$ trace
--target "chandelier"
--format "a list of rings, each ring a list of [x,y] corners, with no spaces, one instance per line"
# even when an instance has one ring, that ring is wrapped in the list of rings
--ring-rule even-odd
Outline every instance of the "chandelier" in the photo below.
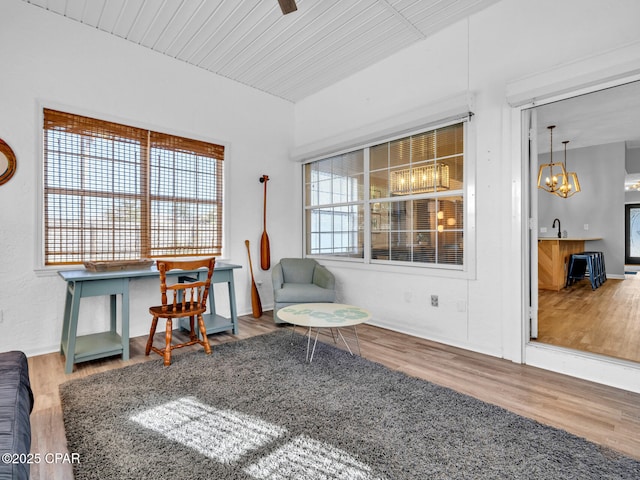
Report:
[[[552,142],[554,125],[552,125],[547,127],[550,133],[550,163],[542,164],[539,169],[538,181],[537,184],[538,188],[542,189],[550,193],[555,194],[559,189],[562,184],[558,185],[559,177],[565,178],[566,172],[563,163],[553,163],[553,149]],[[556,170],[554,173],[554,167]]]
[[[395,195],[404,195],[414,193],[422,193],[446,190],[450,188],[449,166],[445,164],[436,162],[435,164],[398,170],[391,172],[391,193]]]
[[[581,189],[577,175],[575,172],[568,172],[567,169],[566,153],[567,145],[570,141],[563,141],[564,147],[564,164],[565,172],[561,179],[562,181],[559,190],[555,194],[563,198],[567,198],[581,191]]]
[[[553,163],[553,130],[556,126],[552,125],[547,127],[550,133],[550,162],[540,165],[537,186],[539,188],[563,198],[567,198],[581,191],[577,175],[574,171],[567,173],[566,166],[566,148],[568,141],[564,141],[564,163],[560,162]]]

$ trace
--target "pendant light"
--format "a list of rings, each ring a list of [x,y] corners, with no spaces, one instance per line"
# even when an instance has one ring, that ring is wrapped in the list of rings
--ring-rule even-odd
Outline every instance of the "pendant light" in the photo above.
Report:
[[[391,172],[391,195],[401,195],[431,192],[439,192],[445,190],[449,190],[450,186],[449,166],[440,162],[436,162],[435,164],[399,170]]]
[[[566,171],[563,163],[553,163],[553,131],[555,124],[547,127],[550,133],[550,163],[540,165],[537,186],[551,194],[557,194],[562,186],[562,178],[566,179]]]
[[[558,191],[554,192],[559,196],[563,198],[567,198],[572,196],[576,193],[580,192],[581,190],[578,178],[576,172],[568,172],[566,167],[567,161],[566,162],[567,155],[566,151],[569,141],[563,141],[564,147],[564,165],[565,173],[561,177],[561,185]]]

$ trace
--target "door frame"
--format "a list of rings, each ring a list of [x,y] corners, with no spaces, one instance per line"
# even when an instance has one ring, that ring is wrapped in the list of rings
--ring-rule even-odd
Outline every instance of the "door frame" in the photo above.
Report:
[[[630,255],[631,251],[631,234],[630,218],[631,210],[634,209],[640,210],[640,203],[630,203],[625,205],[625,264],[640,264],[640,256],[633,257]]]
[[[511,157],[511,174],[514,183],[519,183],[519,191],[512,194],[512,255],[510,259],[511,265],[519,265],[520,287],[520,325],[518,329],[512,329],[506,319],[504,324],[509,335],[517,333],[520,340],[521,363],[640,393],[640,364],[554,346],[531,341],[531,328],[532,308],[537,300],[537,284],[532,282],[532,260],[536,255],[533,240],[537,239],[537,218],[532,216],[531,204],[537,197],[537,190],[533,184],[535,175],[528,146],[528,132],[524,131],[523,112],[527,109],[640,80],[640,42],[619,49],[511,82],[507,86],[507,100],[510,112],[511,136],[512,145],[506,151]],[[577,77],[574,70],[579,67],[585,74]]]

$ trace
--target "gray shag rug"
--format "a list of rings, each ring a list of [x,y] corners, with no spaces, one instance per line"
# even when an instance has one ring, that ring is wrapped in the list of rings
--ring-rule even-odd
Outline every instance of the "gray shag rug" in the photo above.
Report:
[[[465,395],[392,370],[324,343],[319,343],[312,364],[305,363],[306,337],[284,330],[214,347],[210,357],[202,351],[175,353],[171,367],[163,368],[161,358],[65,383],[60,388],[69,453],[79,453],[80,463],[74,466],[75,479],[313,479],[374,480],[427,479],[640,479],[640,462],[594,444],[566,432],[549,427]]]

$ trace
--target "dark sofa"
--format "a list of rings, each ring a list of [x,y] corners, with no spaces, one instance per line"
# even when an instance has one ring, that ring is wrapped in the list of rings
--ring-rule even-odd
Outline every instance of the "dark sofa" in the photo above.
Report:
[[[34,400],[29,378],[27,359],[24,353],[16,351],[0,353],[0,456],[0,480],[11,479],[23,480],[29,478],[30,470],[28,462],[31,444],[31,435],[30,414],[33,408]]]

